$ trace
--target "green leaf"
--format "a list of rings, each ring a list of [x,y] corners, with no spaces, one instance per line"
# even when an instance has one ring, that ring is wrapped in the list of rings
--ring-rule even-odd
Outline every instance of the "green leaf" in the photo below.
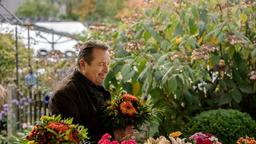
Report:
[[[240,91],[247,94],[253,94],[254,92],[253,87],[248,85],[246,86],[242,85],[244,86],[242,86],[238,89],[242,90]]]
[[[144,28],[143,30],[142,28],[138,30],[135,35],[135,39],[139,39],[142,35],[143,33],[143,36],[146,40],[145,35],[146,34],[142,32],[144,32]],[[146,37],[147,37],[147,36],[146,35]],[[150,39],[150,36],[149,37]]]
[[[147,32],[149,32],[152,37],[158,42],[160,43],[162,39],[160,35],[158,35],[160,34],[155,31],[154,30],[150,24],[145,24],[145,28]]]
[[[205,9],[200,9],[199,12],[200,19],[205,22],[209,21],[208,20],[207,14],[207,10]]]
[[[230,92],[232,98],[236,103],[240,103],[242,99],[242,95],[239,90],[235,89],[232,89]]]
[[[240,16],[240,18],[244,24],[247,20],[247,15],[245,13],[241,13]]]
[[[201,20],[198,24],[199,31],[199,35],[202,35],[206,28],[205,23],[202,21]]]
[[[150,64],[146,63],[148,64],[146,66],[140,74],[138,78],[140,80],[144,81],[146,79],[148,72],[150,69]]]
[[[134,70],[130,70],[132,71],[128,71],[130,72],[125,75],[123,75],[123,81],[125,81],[125,82],[129,80],[133,77],[136,72]]]
[[[172,78],[167,81],[168,83],[168,88],[170,92],[174,92],[177,88],[177,84],[176,77],[170,77]]]
[[[125,64],[121,70],[121,73],[123,77],[123,80],[127,81],[125,80],[128,80],[124,78],[126,77],[127,79],[127,75],[131,72],[131,66],[128,62],[128,64]]]
[[[197,26],[195,24],[194,20],[190,18],[188,24],[189,22],[190,34],[195,34],[197,30]]]
[[[256,49],[254,49],[253,51],[252,49],[251,56],[252,58],[256,58]]]
[[[175,31],[174,35],[181,35],[183,33],[183,29],[181,24],[179,23],[178,23],[175,29]]]
[[[147,31],[145,31],[143,35],[143,36],[146,41],[151,38],[151,34]]]
[[[191,11],[194,17],[197,18],[198,18],[198,7],[194,5],[191,7]]]
[[[218,101],[219,102],[218,105],[220,105],[220,106],[225,104],[229,104],[231,102],[231,98],[227,95],[221,95]]]
[[[173,71],[174,67],[172,65],[164,75],[162,79],[163,84],[164,83],[168,80],[169,74],[170,73]]]
[[[161,47],[163,50],[167,50],[170,46],[171,45],[167,40],[163,40],[161,43]]]
[[[165,65],[163,64],[167,63],[167,59],[170,53],[165,53],[167,54],[163,54],[162,57],[161,55],[157,62],[158,65]]]

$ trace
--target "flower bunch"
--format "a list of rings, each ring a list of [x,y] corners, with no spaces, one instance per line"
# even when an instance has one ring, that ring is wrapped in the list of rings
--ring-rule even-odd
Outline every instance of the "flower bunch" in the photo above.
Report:
[[[99,141],[98,144],[119,144],[119,142],[115,140],[113,141],[111,141],[112,136],[110,134],[106,133],[106,135],[105,133]],[[135,140],[131,139],[127,140],[123,140],[120,144],[137,144]]]
[[[244,138],[245,137],[240,137],[237,141],[236,143],[239,144],[256,144],[256,140],[252,137],[248,137]]]
[[[169,139],[163,136],[161,136],[155,139],[151,137],[150,138],[146,140],[144,144],[192,144],[191,142],[187,142],[186,139],[187,138],[180,138],[178,137],[182,135],[183,134],[179,131],[175,131],[177,132],[173,132],[169,134]]]
[[[207,133],[197,132],[199,133],[196,133],[193,135],[189,137],[189,139],[194,140],[196,144],[220,144],[222,143],[218,141],[218,138],[217,138],[211,134]]]
[[[40,144],[53,143],[57,144],[64,143],[78,143],[88,139],[87,133],[87,129],[86,129],[82,126],[72,124],[73,119],[72,118],[66,119],[61,119],[60,115],[56,116],[41,116],[39,124],[35,125],[33,128],[26,137],[23,143],[36,144]]]
[[[148,101],[142,102],[138,100],[138,98],[132,95],[125,93],[118,96],[114,99],[111,101],[107,102],[105,112],[105,117],[106,125],[111,127],[115,129],[116,128],[124,128],[130,125],[132,125],[136,128],[137,128],[146,121],[150,119],[151,115],[150,108],[151,107]]]

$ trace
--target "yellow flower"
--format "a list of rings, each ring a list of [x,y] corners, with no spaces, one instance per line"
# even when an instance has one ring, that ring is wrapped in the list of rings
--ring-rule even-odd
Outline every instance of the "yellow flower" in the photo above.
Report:
[[[36,143],[33,139],[33,141],[29,141],[28,144],[37,144],[37,141]]]
[[[202,42],[202,38],[201,36],[198,40],[198,44],[201,44]]]
[[[180,136],[181,135],[183,134],[179,131],[177,131],[170,133],[170,135],[168,136],[175,138]]]
[[[210,43],[214,45],[218,44],[218,38],[215,36],[214,36],[210,38]]]
[[[175,41],[177,45],[180,44],[180,43],[182,39],[181,37],[177,36],[175,40]]]

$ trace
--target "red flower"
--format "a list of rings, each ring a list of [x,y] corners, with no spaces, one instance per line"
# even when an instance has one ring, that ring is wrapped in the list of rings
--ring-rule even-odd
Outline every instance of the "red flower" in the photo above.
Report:
[[[79,143],[78,133],[80,133],[76,130],[71,133],[69,133],[68,139],[71,141],[78,143]]]
[[[47,127],[54,130],[55,131],[59,133],[63,133],[70,128],[69,127],[69,126],[63,123],[57,122],[50,122]]]
[[[123,94],[123,99],[127,101],[139,102],[138,101],[137,97],[135,97],[135,96],[125,93],[127,94]]]

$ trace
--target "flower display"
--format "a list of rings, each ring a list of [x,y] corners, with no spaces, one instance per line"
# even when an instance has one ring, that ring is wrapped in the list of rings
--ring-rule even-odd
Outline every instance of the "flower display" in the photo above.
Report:
[[[198,132],[193,135],[189,137],[189,139],[194,140],[196,144],[220,144],[222,143],[218,141],[218,138],[217,138],[211,134],[207,133]]]
[[[59,116],[42,116],[40,120],[39,124],[35,125],[33,128],[26,137],[23,143],[26,144],[50,144],[71,143],[78,143],[83,142],[83,141],[88,139],[87,133],[87,129],[86,129],[82,126],[72,124],[73,119],[72,118],[66,119],[61,119],[61,118],[60,114]]]
[[[151,137],[147,139],[144,143],[145,144],[192,144],[191,142],[187,142],[186,139],[187,138],[179,138],[179,137],[182,133],[179,131],[175,132],[174,132],[169,135],[169,139],[163,136],[161,136],[155,139]]]
[[[111,101],[107,102],[106,108],[104,112],[105,112],[104,118],[107,126],[115,129],[116,128],[124,128],[131,125],[135,128],[137,128],[146,121],[150,119],[151,115],[150,109],[151,111],[150,105],[148,101],[144,102],[138,101],[140,100],[136,97],[130,94],[125,93],[116,97]]]
[[[133,139],[124,140],[119,143],[119,142],[115,140],[113,141],[111,141],[112,136],[108,133],[106,133],[106,135],[105,133],[99,141],[98,144],[137,144],[135,140]]]
[[[248,137],[244,138],[245,137],[241,137],[237,140],[236,144],[256,144],[256,140],[252,137]]]
[[[150,138],[146,140],[144,144],[193,144],[221,144],[216,137],[210,134],[206,133],[199,132],[194,134],[195,135],[190,136],[189,139],[183,138],[178,138],[183,134],[179,131],[177,131],[169,134],[169,139],[163,136],[161,136],[155,139],[151,137]]]

